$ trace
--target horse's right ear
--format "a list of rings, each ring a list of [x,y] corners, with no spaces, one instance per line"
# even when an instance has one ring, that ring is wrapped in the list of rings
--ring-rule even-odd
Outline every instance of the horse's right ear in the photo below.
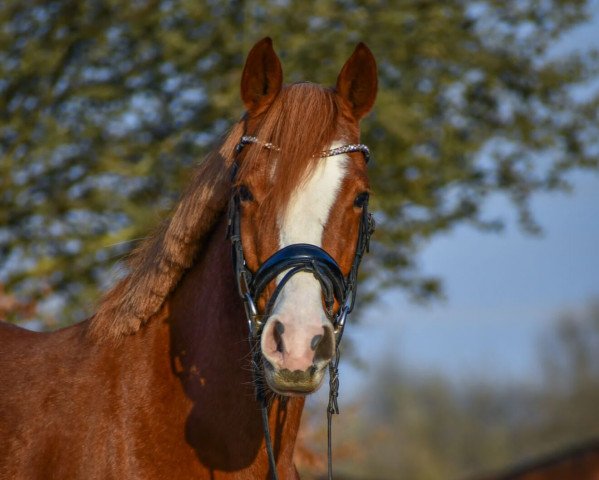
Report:
[[[241,82],[241,97],[250,114],[257,114],[261,113],[268,108],[280,91],[282,86],[282,69],[281,64],[272,46],[272,40],[269,36],[255,44],[249,53],[243,70]]]

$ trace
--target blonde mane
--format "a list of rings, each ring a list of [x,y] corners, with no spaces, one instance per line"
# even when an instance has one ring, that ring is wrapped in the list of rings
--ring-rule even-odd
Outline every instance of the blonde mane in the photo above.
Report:
[[[252,133],[264,141],[271,142],[282,149],[277,152],[273,178],[273,187],[263,208],[283,208],[292,193],[302,182],[319,159],[316,155],[328,147],[338,132],[340,117],[335,92],[313,84],[301,83],[284,87],[260,122],[256,132],[244,132],[245,120],[241,121],[234,126],[219,148],[212,152],[197,169],[193,179],[171,216],[153,235],[149,237],[132,253],[128,262],[129,273],[102,298],[96,313],[91,320],[89,333],[95,339],[116,338],[136,332],[157,313],[201,252],[202,244],[226,207],[231,192],[230,171],[235,155],[235,147],[243,133]],[[241,182],[249,172],[264,168],[264,162],[275,161],[258,148],[249,147],[237,176]]]

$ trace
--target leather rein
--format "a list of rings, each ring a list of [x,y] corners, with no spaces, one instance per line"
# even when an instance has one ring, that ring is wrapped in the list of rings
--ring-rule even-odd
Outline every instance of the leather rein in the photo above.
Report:
[[[328,432],[328,479],[332,480],[332,415],[339,413],[337,398],[339,385],[338,365],[339,361],[339,346],[347,318],[353,309],[356,295],[358,270],[363,256],[369,249],[370,238],[376,226],[372,214],[368,212],[368,203],[364,204],[361,217],[355,255],[349,274],[344,276],[337,262],[323,249],[315,245],[301,243],[289,245],[271,255],[254,273],[248,268],[243,251],[240,223],[240,197],[238,191],[234,191],[230,202],[228,216],[228,236],[231,242],[233,265],[239,294],[244,304],[249,331],[249,340],[254,353],[252,360],[252,366],[257,399],[261,406],[263,427],[272,479],[278,480],[276,465],[268,423],[268,407],[265,393],[267,388],[259,374],[262,359],[259,347],[260,337],[264,324],[262,319],[269,316],[279,295],[292,276],[300,272],[311,272],[319,282],[323,293],[326,315],[333,325],[336,347],[336,354],[329,364],[329,401],[327,410]],[[370,158],[370,152],[367,146],[362,144],[349,144],[317,154],[319,158],[361,151],[367,163]],[[264,314],[259,314],[256,303],[268,284],[282,274],[283,274],[267,304]],[[281,149],[271,143],[263,142],[253,136],[243,135],[236,148],[237,156],[247,144],[255,144],[261,147],[277,151]],[[232,181],[234,181],[238,168],[237,161],[233,166]],[[335,300],[341,308],[334,313]]]

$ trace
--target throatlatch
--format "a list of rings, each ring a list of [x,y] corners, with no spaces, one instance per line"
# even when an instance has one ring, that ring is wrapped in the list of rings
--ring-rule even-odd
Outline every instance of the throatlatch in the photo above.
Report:
[[[264,324],[262,319],[269,315],[286,283],[296,274],[302,272],[311,272],[319,282],[323,293],[326,315],[333,325],[336,347],[336,354],[329,364],[329,401],[327,411],[328,479],[332,480],[332,414],[339,414],[338,401],[339,379],[338,366],[340,357],[339,346],[347,318],[353,309],[356,295],[358,270],[363,256],[369,249],[370,238],[376,226],[372,214],[368,212],[367,203],[363,206],[355,255],[349,274],[345,277],[336,261],[323,249],[315,245],[301,243],[289,245],[276,252],[263,263],[256,272],[251,272],[247,266],[243,251],[240,224],[240,195],[235,191],[231,198],[228,215],[228,235],[232,244],[232,258],[239,294],[243,302],[248,324],[250,345],[253,351],[252,366],[257,400],[261,406],[262,420],[269,463],[273,480],[278,480],[268,420],[268,408],[265,394],[266,386],[260,374],[262,358],[259,347],[260,337]],[[362,144],[350,144],[319,153],[320,158],[361,151],[367,163],[370,158],[370,152],[367,146]],[[256,302],[268,284],[282,274],[283,275],[270,298],[263,314],[259,315]],[[280,148],[268,142],[262,142],[253,136],[243,135],[236,148],[236,154],[240,153],[245,145],[255,144],[279,152]],[[233,167],[232,181],[238,171],[236,162]],[[334,313],[335,300],[341,307]]]

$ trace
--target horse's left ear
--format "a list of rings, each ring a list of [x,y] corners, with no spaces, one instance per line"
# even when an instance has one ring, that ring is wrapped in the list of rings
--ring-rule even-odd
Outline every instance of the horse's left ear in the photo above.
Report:
[[[338,77],[336,87],[337,92],[347,103],[350,108],[355,119],[359,120],[370,111],[375,101],[377,90],[377,71],[376,62],[371,51],[364,43],[360,42],[356,47],[353,53],[343,67]]]
[[[254,45],[248,55],[242,75],[241,84],[241,96],[244,103],[250,114],[259,114],[268,108],[280,91],[282,86],[282,68],[278,57],[274,51],[271,37],[266,37]]]

